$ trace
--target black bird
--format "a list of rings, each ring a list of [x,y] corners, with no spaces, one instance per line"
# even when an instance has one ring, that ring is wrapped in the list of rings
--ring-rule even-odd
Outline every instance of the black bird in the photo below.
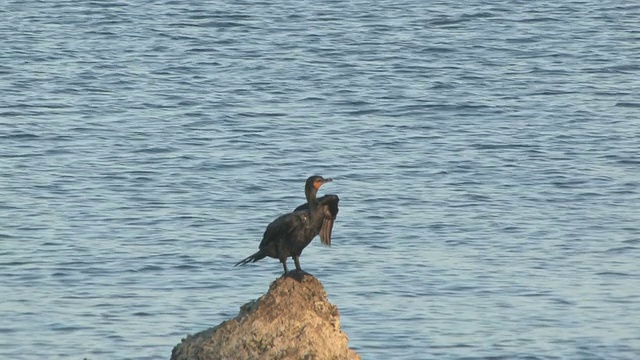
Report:
[[[333,224],[338,212],[338,205],[339,199],[337,195],[326,195],[317,200],[316,196],[318,189],[324,184],[333,180],[319,176],[311,176],[306,180],[305,191],[307,203],[298,207],[292,212],[280,216],[268,225],[264,233],[263,238],[259,246],[259,251],[235,264],[236,266],[258,261],[267,256],[279,259],[283,266],[285,274],[289,272],[285,260],[291,256],[294,260],[297,271],[302,271],[299,262],[299,257],[304,249],[316,235],[320,234],[321,242],[327,246],[331,245],[331,236]]]

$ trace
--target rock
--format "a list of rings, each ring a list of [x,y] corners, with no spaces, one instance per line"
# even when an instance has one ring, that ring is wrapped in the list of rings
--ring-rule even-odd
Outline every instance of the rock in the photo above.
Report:
[[[360,359],[360,356],[348,347],[348,338],[340,329],[340,321],[337,307],[328,302],[327,295],[322,284],[313,275],[290,272],[273,282],[265,295],[242,306],[239,313],[235,318],[223,322],[217,326],[187,337],[173,349],[171,360],[258,359],[280,359],[284,360],[317,359]]]

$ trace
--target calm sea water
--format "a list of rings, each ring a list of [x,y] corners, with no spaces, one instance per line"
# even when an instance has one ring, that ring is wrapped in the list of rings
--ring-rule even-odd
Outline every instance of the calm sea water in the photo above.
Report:
[[[331,249],[314,242],[301,256],[302,267],[319,278],[340,310],[350,345],[368,359],[640,359],[640,6],[632,2],[610,1],[275,1],[188,2],[162,1],[4,1],[0,7],[0,294],[0,358],[9,359],[166,359],[181,338],[234,316],[242,304],[261,295],[282,270],[275,259],[236,269],[233,264],[256,250],[266,223],[304,201],[303,182],[312,173],[335,178],[323,191],[342,197]]]

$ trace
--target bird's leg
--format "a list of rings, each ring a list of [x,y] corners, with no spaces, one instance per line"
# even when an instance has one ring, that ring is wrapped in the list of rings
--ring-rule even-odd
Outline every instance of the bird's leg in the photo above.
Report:
[[[293,256],[293,258],[295,263],[296,269],[298,272],[302,272],[302,270],[300,266],[299,260],[299,256],[297,255]]]
[[[275,244],[275,249],[276,257],[279,259],[283,266],[285,276],[288,272],[288,269],[286,263],[287,258],[286,256],[282,256],[281,252],[281,248],[279,243],[277,241]]]

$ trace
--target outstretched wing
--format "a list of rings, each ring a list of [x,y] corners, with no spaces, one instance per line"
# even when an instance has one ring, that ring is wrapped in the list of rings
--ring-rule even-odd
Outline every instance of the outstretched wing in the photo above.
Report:
[[[337,216],[339,210],[338,205],[339,201],[339,197],[336,195],[325,195],[317,199],[317,200],[321,207],[324,217],[323,223],[320,232],[320,237],[322,244],[329,246],[331,245],[331,239],[333,224]],[[308,202],[297,207],[294,211],[307,210],[308,208]]]

